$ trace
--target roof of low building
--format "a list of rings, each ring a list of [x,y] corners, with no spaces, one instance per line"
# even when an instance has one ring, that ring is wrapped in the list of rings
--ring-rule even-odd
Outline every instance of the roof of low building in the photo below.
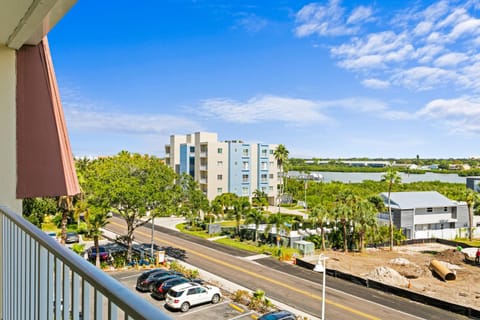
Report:
[[[436,191],[423,191],[421,192],[391,192],[390,200],[391,206],[396,208],[403,209],[423,208],[438,207],[448,207],[457,206],[457,203],[444,196]],[[388,192],[384,192],[379,195],[384,199],[386,205],[388,201]]]

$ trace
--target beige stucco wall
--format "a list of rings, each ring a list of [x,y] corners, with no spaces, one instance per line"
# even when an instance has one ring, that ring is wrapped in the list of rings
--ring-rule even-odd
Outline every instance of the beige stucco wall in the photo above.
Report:
[[[5,205],[16,212],[21,213],[21,200],[16,200],[16,80],[15,51],[4,46],[0,45],[0,182],[0,205]]]

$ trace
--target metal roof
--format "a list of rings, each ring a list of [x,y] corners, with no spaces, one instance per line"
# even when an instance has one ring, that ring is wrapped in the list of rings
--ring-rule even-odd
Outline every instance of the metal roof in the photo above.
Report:
[[[392,192],[390,198],[392,208],[407,209],[419,208],[442,207],[448,207],[457,206],[457,203],[449,199],[436,191],[428,191],[424,192]],[[384,192],[379,195],[383,198],[386,205],[388,204],[388,192]]]

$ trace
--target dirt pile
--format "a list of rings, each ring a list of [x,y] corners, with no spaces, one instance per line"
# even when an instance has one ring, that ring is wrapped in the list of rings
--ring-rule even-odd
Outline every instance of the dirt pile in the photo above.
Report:
[[[370,279],[389,284],[402,287],[408,286],[409,281],[395,270],[391,268],[382,266],[376,268],[366,276]]]
[[[439,252],[435,255],[435,259],[446,262],[451,263],[449,264],[459,265],[465,262],[465,254],[455,249],[448,249],[441,252]]]

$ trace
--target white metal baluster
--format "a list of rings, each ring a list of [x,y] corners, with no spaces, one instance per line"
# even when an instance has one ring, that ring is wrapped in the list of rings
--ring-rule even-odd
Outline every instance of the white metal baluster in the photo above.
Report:
[[[39,263],[38,267],[39,271],[38,276],[38,302],[39,300],[38,311],[39,313],[37,319],[42,320],[49,320],[48,313],[47,303],[48,281],[49,276],[48,271],[48,250],[38,245],[37,249],[38,255],[38,263]]]
[[[87,320],[91,319],[90,306],[90,286],[88,282],[84,279],[82,279],[82,316],[83,320]]]
[[[72,304],[71,302],[72,318],[74,320],[79,320],[79,307],[80,303],[79,292],[79,275],[72,271],[72,300],[71,298]]]
[[[55,292],[54,296],[55,308],[55,319],[62,319],[62,313],[61,315],[62,305],[62,262],[59,258],[55,258]]]
[[[50,318],[54,316],[54,312],[53,305],[55,300],[54,297],[54,286],[55,272],[55,268],[54,261],[55,263],[55,258],[53,254],[49,253],[48,258],[48,286],[47,293],[48,297],[47,302],[47,311],[49,318]]]
[[[99,290],[95,289],[94,290],[94,319],[103,319],[103,296]]]
[[[70,305],[70,293],[71,289],[70,280],[70,270],[66,264],[64,262],[63,267],[63,284],[62,282],[63,290],[63,319],[69,319]]]
[[[117,306],[111,301],[109,299],[108,304],[108,319],[111,320],[117,320],[118,318],[118,314],[117,310],[118,310]]]

